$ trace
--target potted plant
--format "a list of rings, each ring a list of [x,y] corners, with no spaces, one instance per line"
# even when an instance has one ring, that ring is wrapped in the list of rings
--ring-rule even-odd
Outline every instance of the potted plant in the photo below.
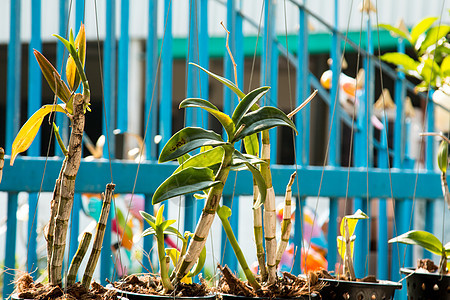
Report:
[[[320,274],[320,280],[329,284],[321,290],[321,296],[325,299],[393,299],[395,290],[401,288],[401,284],[393,282],[381,280],[376,280],[375,276],[368,276],[362,279],[356,278],[353,266],[353,256],[354,242],[356,238],[354,232],[358,221],[370,218],[363,212],[359,209],[355,214],[344,216],[340,225],[340,234],[337,238],[338,251],[343,263],[342,273],[338,274],[336,279],[325,271]]]
[[[105,192],[102,196],[103,202],[102,210],[95,234],[92,251],[84,274],[82,283],[75,283],[77,273],[81,262],[87,251],[92,235],[89,231],[84,233],[81,243],[70,265],[68,275],[63,287],[62,269],[68,226],[68,222],[72,209],[76,176],[80,165],[85,118],[85,113],[90,110],[90,91],[88,81],[84,69],[86,53],[86,42],[84,25],[82,23],[80,29],[75,39],[72,30],[68,40],[56,35],[68,50],[70,55],[67,61],[66,70],[67,84],[62,80],[61,76],[49,61],[38,51],[34,50],[35,57],[47,82],[54,93],[63,103],[44,105],[29,118],[19,131],[12,145],[11,166],[19,153],[26,151],[34,139],[46,115],[58,112],[66,114],[71,121],[71,132],[68,147],[65,146],[59,135],[57,126],[53,123],[54,132],[64,156],[61,170],[55,184],[51,206],[50,220],[45,231],[45,236],[47,243],[47,254],[48,284],[34,283],[32,278],[29,274],[25,274],[16,281],[16,294],[12,297],[16,299],[26,298],[45,297],[52,299],[62,296],[65,290],[79,297],[83,294],[89,293],[95,298],[94,294],[89,291],[94,270],[100,254],[104,233],[109,212],[111,199],[115,185],[111,183],[107,185]],[[105,293],[105,289],[94,283],[93,288],[99,293],[98,298]],[[76,92],[81,83],[82,89],[81,94]]]

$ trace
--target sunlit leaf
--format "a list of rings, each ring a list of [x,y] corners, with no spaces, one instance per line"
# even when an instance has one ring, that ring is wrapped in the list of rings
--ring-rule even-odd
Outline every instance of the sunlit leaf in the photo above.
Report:
[[[235,109],[232,115],[232,119],[234,123],[234,124],[238,124],[246,113],[251,109],[253,105],[257,103],[268,91],[271,88],[267,86],[263,86],[265,87],[260,87],[252,91],[245,96],[239,103]]]
[[[351,236],[355,233],[354,232],[358,220],[364,219],[368,219],[369,217],[363,212],[359,209],[352,215],[350,215],[344,216],[341,222],[340,227],[340,234],[344,237],[346,236],[345,227],[345,221],[347,221],[349,231],[348,235]]]
[[[173,248],[167,248],[165,249],[166,255],[168,255],[175,267],[179,260],[181,255],[179,251],[177,249]],[[186,276],[181,279],[181,282],[188,284],[190,284],[192,283],[192,279],[190,277]]]
[[[444,77],[450,77],[450,56],[446,56],[443,60],[440,67],[441,69],[441,71]]]
[[[156,226],[159,227],[163,221],[163,214],[164,208],[164,204],[162,204],[159,208],[156,215]]]
[[[151,227],[146,229],[142,232],[141,236],[144,237],[150,235],[156,235],[156,232],[154,228]]]
[[[140,211],[140,213],[144,220],[154,229],[156,229],[156,218],[152,215],[151,215],[144,211]]]
[[[438,165],[441,171],[441,172],[446,173],[446,171],[448,163],[448,143],[444,140],[442,141],[441,141],[438,152]]]
[[[379,27],[383,28],[389,31],[393,34],[404,39],[408,41],[411,41],[411,38],[409,32],[406,32],[402,30],[401,29],[388,24],[379,24]]]
[[[170,226],[176,222],[177,221],[172,219],[170,220],[166,220],[161,223],[160,226],[163,231],[167,229]]]
[[[22,127],[18,133],[12,145],[11,159],[10,164],[12,166],[17,155],[27,150],[33,141],[37,134],[44,119],[46,115],[53,111],[59,112],[66,113],[64,105],[58,105],[44,105],[30,117]]]
[[[418,245],[431,252],[436,255],[441,256],[443,252],[444,248],[442,244],[439,239],[432,234],[428,232],[419,230],[412,230],[389,240],[389,243],[399,242],[400,243],[412,245]]]
[[[206,145],[213,145],[215,146],[225,144],[222,138],[216,133],[212,131],[196,127],[187,127],[182,129],[173,135],[166,144],[162,150],[159,159],[159,163],[164,162],[172,160],[177,158],[193,150]]]
[[[231,166],[231,170],[235,171],[248,170],[248,169],[244,161],[238,156],[234,153],[233,153]],[[264,164],[267,163],[263,160],[261,160],[258,156],[248,155],[250,154],[245,154],[239,153],[242,154],[248,160],[246,161],[252,164],[253,165]]]
[[[246,153],[251,155],[258,156],[259,154],[259,141],[258,136],[256,133],[245,137],[244,140],[244,146]]]
[[[214,181],[213,175],[213,171],[207,168],[198,168],[190,167],[173,174],[162,183],[155,192],[152,199],[152,203],[155,204],[170,198],[196,192],[198,191],[207,189],[222,182],[218,181]]]
[[[346,245],[344,237],[340,236],[338,236],[337,239],[337,244],[338,252],[340,255],[343,261],[345,260],[346,252]],[[353,259],[354,245],[354,241],[356,237],[354,235],[350,237],[350,259]]]
[[[198,107],[206,110],[218,120],[222,125],[230,138],[233,134],[235,129],[234,124],[232,120],[229,116],[222,112],[215,106],[213,104],[206,100],[195,98],[190,98],[183,100],[180,104],[180,108],[194,107]]]
[[[76,91],[80,83],[80,77],[77,71],[77,67],[73,58],[70,54],[67,62],[66,69],[66,73],[68,84],[72,91]],[[86,42],[85,29],[84,24],[81,24],[80,29],[74,42],[75,48],[76,51],[83,67],[85,66],[86,50]]]
[[[186,276],[189,277],[193,277],[201,272],[201,271],[204,266],[206,259],[206,247],[203,247],[196,264],[195,266],[195,270],[193,267],[191,270]]]
[[[425,18],[422,20],[412,28],[411,33],[411,41],[412,45],[415,45],[420,35],[421,35],[427,31],[438,18],[434,17],[427,17],[429,18]]]
[[[419,49],[419,53],[424,53],[427,49],[429,47],[436,44],[436,42],[447,35],[447,34],[450,30],[450,25],[441,25],[439,26],[433,27],[428,31],[426,36],[424,40],[421,44]]]
[[[416,71],[420,63],[416,61],[404,53],[393,52],[391,53],[386,53],[379,57],[385,61],[399,66],[401,70],[402,71],[406,72],[411,71]]]
[[[178,167],[174,172],[175,173],[180,171],[189,167],[209,167],[216,164],[221,164],[224,153],[224,149],[221,147],[216,147],[209,150],[200,153],[196,155],[191,157]]]
[[[261,196],[258,199],[253,205],[253,208],[258,208],[263,204],[264,204],[265,199],[266,199],[267,187],[266,183],[259,169],[256,167],[243,155],[239,151],[235,150],[233,154],[244,162],[248,169],[252,173],[253,177],[257,184],[259,192]]]
[[[234,83],[227,79],[211,72],[196,64],[191,62],[190,64],[195,66],[199,68],[215,79],[227,86],[229,88],[241,99],[245,97],[245,95]]]
[[[179,231],[175,228],[171,226],[167,226],[169,227],[165,228],[163,233],[167,235],[172,235],[176,236],[182,240],[184,240],[184,238]],[[177,221],[175,220],[167,220],[170,221]]]
[[[235,137],[235,142],[245,137],[276,126],[289,126],[297,133],[295,125],[282,111],[277,108],[273,107],[263,107],[255,111],[248,113],[242,118],[240,123],[236,125],[236,128],[240,128],[244,124],[244,129],[237,133]]]
[[[33,52],[39,65],[42,72],[49,86],[52,90],[64,103],[68,103],[71,97],[71,92],[67,86],[62,79],[60,75],[51,63],[38,51],[34,50]],[[71,112],[71,106],[66,108]]]

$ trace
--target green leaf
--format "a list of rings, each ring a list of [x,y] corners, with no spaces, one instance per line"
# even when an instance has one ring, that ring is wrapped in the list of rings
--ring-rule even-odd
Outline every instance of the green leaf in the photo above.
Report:
[[[233,153],[231,166],[231,170],[235,171],[248,170],[248,169],[244,161],[234,153]],[[250,154],[245,154],[240,153],[242,156],[243,154],[247,161],[253,165],[264,164],[267,163],[263,160],[261,160],[258,156],[248,155]]]
[[[448,163],[448,143],[444,140],[442,140],[439,147],[438,154],[438,165],[441,172],[446,173],[446,171]]]
[[[176,222],[177,221],[172,219],[170,220],[166,220],[161,223],[160,226],[164,232],[164,230],[165,230],[170,226]]]
[[[245,96],[239,103],[235,109],[232,115],[232,119],[234,123],[234,124],[238,124],[246,113],[251,109],[253,105],[257,103],[268,91],[271,88],[267,86],[263,86],[265,87],[260,87],[252,91]]]
[[[282,111],[277,108],[273,107],[263,107],[255,111],[246,114],[242,119],[240,123],[236,125],[236,128],[240,128],[242,124],[245,126],[243,130],[235,136],[234,140],[237,141],[246,137],[264,130],[272,128],[276,126],[289,126],[297,133],[295,125]]]
[[[266,183],[259,169],[252,164],[243,154],[236,150],[232,153],[244,162],[248,169],[252,173],[253,177],[257,184],[260,195],[260,196],[253,206],[254,209],[258,208],[263,204],[264,204],[265,199],[266,199],[267,187]]]
[[[244,146],[246,153],[251,155],[258,156],[259,154],[259,141],[258,136],[256,133],[249,136],[246,136],[244,139]]]
[[[57,105],[44,105],[31,116],[21,128],[16,136],[12,145],[12,149],[10,165],[12,166],[17,155],[27,150],[32,143],[37,134],[44,119],[46,115],[53,111],[58,112],[66,113],[65,106],[59,104]]]
[[[156,215],[156,223],[155,223],[157,227],[161,227],[160,226],[163,221],[163,217],[164,205],[163,203],[159,208]]]
[[[411,44],[414,45],[415,45],[418,39],[423,33],[427,31],[438,18],[436,17],[427,17],[429,18],[425,18],[422,20],[412,28],[411,33]]]
[[[66,66],[66,73],[67,81],[71,90],[76,91],[79,85],[81,80],[79,75],[77,71],[76,63],[71,55],[69,55]],[[77,52],[83,68],[85,64],[86,50],[86,41],[85,28],[83,24],[81,24],[80,29],[74,42],[75,49]]]
[[[409,32],[406,32],[398,28],[388,24],[379,24],[379,27],[383,28],[391,32],[391,34],[395,35],[404,39],[411,42],[411,38]]]
[[[164,231],[164,234],[170,235],[174,235],[181,239],[183,242],[185,239],[177,229],[171,226],[167,227]],[[175,220],[168,220],[171,221],[177,221]]]
[[[214,116],[222,125],[226,131],[229,137],[232,137],[235,129],[234,124],[232,120],[229,116],[222,112],[215,106],[213,104],[206,100],[195,98],[190,98],[183,100],[180,104],[179,108],[194,107],[198,107],[204,109]]]
[[[191,62],[190,64],[195,66],[199,68],[205,72],[212,77],[228,87],[229,88],[241,99],[245,97],[245,95],[234,83],[227,79],[211,72],[194,63]]]
[[[445,77],[450,77],[450,56],[446,56],[443,60],[440,67],[441,69],[442,75]]]
[[[180,171],[189,167],[209,167],[216,164],[220,164],[222,161],[224,153],[224,149],[219,146],[203,152],[191,157],[178,167],[174,172],[175,173]]]
[[[42,72],[49,86],[52,90],[63,102],[67,104],[71,98],[71,92],[67,86],[62,79],[60,75],[51,63],[38,51],[34,50],[33,52],[39,65]],[[68,107],[69,112],[71,112],[71,107]]]
[[[142,232],[141,237],[142,235],[142,237],[150,235],[156,235],[156,230],[153,228],[151,227],[146,229]]]
[[[187,277],[192,277],[200,273],[202,269],[204,266],[206,259],[206,247],[203,247],[203,248],[198,259],[195,269],[190,269],[192,270],[188,273]]]
[[[439,239],[432,234],[428,232],[419,230],[412,230],[389,240],[389,243],[399,242],[400,243],[412,245],[418,245],[431,252],[436,255],[441,256],[443,252],[444,248],[442,244]]]
[[[215,146],[225,144],[225,143],[219,135],[212,131],[196,127],[187,127],[182,129],[173,135],[169,140],[162,150],[159,159],[159,163],[164,162],[172,160],[177,158],[191,151],[200,147],[208,145]]]
[[[441,26],[432,27],[428,32],[424,40],[421,44],[419,49],[419,53],[423,53],[429,48],[427,47],[433,46],[435,45],[437,41],[446,36],[447,34],[450,30],[450,25],[439,25]]]
[[[140,211],[140,213],[144,220],[154,229],[156,229],[156,218],[153,216],[144,211]]]
[[[71,55],[70,50],[70,42],[64,38],[56,34],[53,35],[53,36],[60,40],[64,45]],[[73,37],[73,33],[71,29],[70,33]]]
[[[411,71],[416,71],[420,63],[416,61],[404,53],[393,52],[391,53],[386,53],[384,54],[379,58],[389,63],[391,63],[397,65],[402,68],[401,69],[401,70],[406,72]]]
[[[152,199],[152,203],[155,204],[159,203],[164,200],[178,196],[184,195],[189,193],[193,193],[202,190],[204,190],[221,183],[220,181],[214,181],[213,175],[213,171],[207,168],[199,168],[189,167],[177,173],[173,174],[162,183],[155,192]]]

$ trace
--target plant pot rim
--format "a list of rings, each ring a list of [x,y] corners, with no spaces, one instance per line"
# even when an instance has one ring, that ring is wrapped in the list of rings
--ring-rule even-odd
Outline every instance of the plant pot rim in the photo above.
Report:
[[[387,280],[378,280],[378,282],[370,282],[352,281],[337,279],[319,278],[319,280],[331,283],[354,285],[356,287],[368,286],[379,287],[385,286],[390,287],[396,289],[400,289],[402,288],[402,284],[398,282],[395,282]]]
[[[306,295],[298,297],[272,297],[274,298],[266,297],[260,297],[256,296],[256,297],[243,296],[230,294],[224,293],[220,293],[221,297],[225,296],[225,298],[245,299],[254,299],[267,300],[265,299],[278,300],[297,299],[308,299],[310,295],[311,297],[311,299],[315,299],[320,295],[316,294]]]
[[[419,275],[423,275],[439,277],[449,277],[450,279],[450,274],[446,274],[442,275],[438,273],[422,272],[421,271],[417,272],[416,269],[417,268],[408,267],[410,268],[401,268],[400,271],[402,274],[409,275],[415,274]]]
[[[216,298],[216,294],[209,294],[205,296],[179,296],[163,295],[149,294],[145,294],[127,291],[121,290],[112,286],[112,285],[108,284],[106,287],[107,289],[116,290],[119,294],[137,296],[141,297],[145,297],[148,296],[159,300],[170,299],[212,299]]]

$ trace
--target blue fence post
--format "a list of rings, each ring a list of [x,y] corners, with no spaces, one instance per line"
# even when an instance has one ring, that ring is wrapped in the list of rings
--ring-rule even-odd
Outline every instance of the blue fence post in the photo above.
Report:
[[[14,290],[15,269],[16,269],[15,263],[16,247],[17,219],[16,213],[18,208],[18,192],[9,192],[8,195],[7,218],[7,229],[6,233],[5,254],[3,280],[3,299],[7,299]]]
[[[387,208],[386,199],[381,199],[380,197],[378,208],[378,239],[377,241],[378,261],[384,263],[377,263],[377,278],[387,280],[388,278],[388,227]],[[388,129],[389,120],[388,122],[387,117],[383,111],[382,120],[384,127],[381,131],[380,140],[380,147],[378,153],[378,168],[388,168],[388,161],[389,157],[387,154],[388,148],[387,139],[389,127]]]
[[[277,106],[278,80],[278,49],[275,42],[276,38],[275,28],[276,26],[276,2],[273,0],[266,0],[264,7],[264,29],[262,42],[263,42],[262,48],[261,65],[261,85],[266,85],[272,87],[266,94],[263,101],[265,101],[264,105]],[[271,147],[270,152],[270,159],[271,163],[277,163],[277,128],[272,128],[270,132]]]
[[[153,272],[152,260],[153,252],[152,254],[153,242],[153,235],[148,235],[144,237],[143,238],[143,245],[144,255],[142,264],[146,270],[143,270],[143,272]],[[153,194],[147,194],[149,195],[145,195],[145,212],[146,212],[152,215],[155,215],[153,210],[152,199]],[[144,221],[144,230],[150,227],[148,223]],[[145,257],[145,253],[147,253],[149,257]]]
[[[118,52],[117,93],[117,127],[122,132],[126,132],[128,129],[128,82],[129,74],[128,76],[129,56],[129,11],[130,5],[129,0],[121,0],[120,19],[120,37],[118,45]]]
[[[159,109],[159,131],[158,131],[162,138],[160,143],[159,152],[161,151],[163,146],[167,143],[172,134],[172,103],[173,99],[172,92],[173,68],[173,47],[172,24],[172,0],[164,0],[164,21],[165,31],[162,42],[161,59],[161,79],[160,83],[161,91],[161,97]]]

